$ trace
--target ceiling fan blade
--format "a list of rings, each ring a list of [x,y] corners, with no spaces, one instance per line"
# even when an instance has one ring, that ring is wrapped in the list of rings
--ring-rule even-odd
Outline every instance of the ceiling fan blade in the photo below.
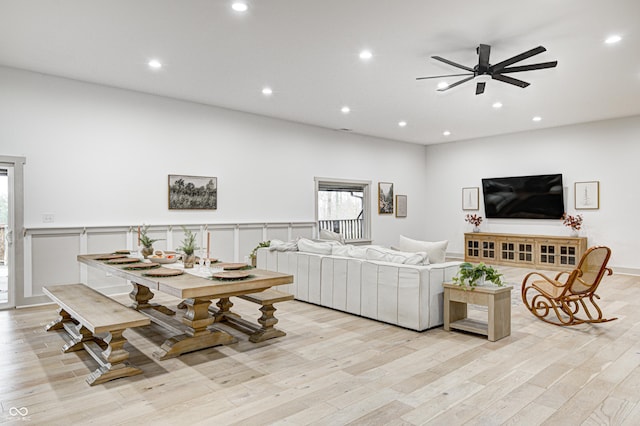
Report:
[[[530,83],[517,79],[508,76],[504,76],[500,74],[494,74],[493,76],[492,74],[492,79],[496,79],[497,80],[524,88],[530,85]]]
[[[478,82],[476,86],[476,95],[483,94],[485,89],[486,82]]]
[[[496,64],[492,65],[489,69],[491,73],[500,72],[504,68],[510,65],[523,60],[541,53],[545,52],[547,50],[542,45],[537,47],[530,50],[520,54],[512,57]]]
[[[552,68],[557,66],[557,61],[548,62],[535,64],[534,64],[504,68],[500,71],[500,74],[516,72],[535,70],[541,69]]]
[[[432,79],[439,78],[443,78],[457,76],[463,76],[474,75],[469,73],[465,73],[463,74],[453,74],[436,76],[422,77],[415,78],[417,79],[415,80]]]
[[[473,75],[469,77],[458,81],[444,88],[437,89],[437,91],[445,91],[457,86],[468,81],[473,79],[475,76]]]
[[[432,58],[450,65],[471,72],[475,72],[472,68],[459,64],[456,63],[446,59],[439,56],[432,56]]]
[[[489,69],[489,58],[491,49],[491,45],[480,44],[477,50],[479,57],[479,63],[478,72],[481,73]]]

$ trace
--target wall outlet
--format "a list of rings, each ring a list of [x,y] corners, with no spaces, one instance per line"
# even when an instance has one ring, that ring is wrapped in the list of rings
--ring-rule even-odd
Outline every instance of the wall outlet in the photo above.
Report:
[[[45,223],[54,223],[54,218],[55,220],[54,214],[49,213],[47,214],[43,214],[42,217],[42,222]]]

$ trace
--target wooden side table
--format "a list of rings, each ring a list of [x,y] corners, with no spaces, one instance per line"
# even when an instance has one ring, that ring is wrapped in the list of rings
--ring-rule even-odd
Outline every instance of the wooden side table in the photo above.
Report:
[[[444,283],[444,330],[449,331],[453,329],[463,330],[488,336],[488,341],[496,341],[510,335],[511,327],[511,286],[500,287],[496,286],[482,286],[471,289],[465,289],[455,284]],[[488,307],[488,322],[486,323],[473,319],[467,318],[467,304],[483,305]]]

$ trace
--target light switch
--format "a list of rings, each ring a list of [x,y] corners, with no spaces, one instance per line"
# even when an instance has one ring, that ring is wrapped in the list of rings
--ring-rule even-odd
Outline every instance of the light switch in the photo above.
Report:
[[[45,223],[53,223],[54,221],[54,214],[48,213],[50,214],[43,214],[42,217],[42,222]]]

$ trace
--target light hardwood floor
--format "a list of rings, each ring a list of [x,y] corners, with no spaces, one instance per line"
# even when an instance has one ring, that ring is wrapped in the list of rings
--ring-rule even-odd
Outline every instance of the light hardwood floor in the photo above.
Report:
[[[281,303],[276,314],[288,336],[256,344],[250,343],[245,335],[235,332],[241,341],[228,346],[203,350],[161,362],[151,356],[163,339],[153,326],[125,332],[132,362],[145,373],[89,388],[84,378],[98,366],[85,352],[61,354],[62,333],[44,331],[44,325],[56,316],[55,305],[0,312],[0,422],[43,424],[196,424],[385,425],[444,424],[518,425],[553,424],[563,425],[640,424],[640,277],[616,275],[605,278],[599,290],[605,315],[620,317],[612,323],[561,328],[538,321],[516,300],[512,308],[512,335],[493,344],[481,336],[445,331],[441,327],[420,333],[296,301]],[[510,283],[517,283],[512,296],[519,298],[519,284],[527,269],[499,267]],[[256,305],[235,298],[235,310],[246,316],[258,318]],[[158,301],[175,304],[179,301],[163,296]],[[485,313],[478,307],[471,314],[480,318]],[[127,303],[126,294],[116,298]]]

